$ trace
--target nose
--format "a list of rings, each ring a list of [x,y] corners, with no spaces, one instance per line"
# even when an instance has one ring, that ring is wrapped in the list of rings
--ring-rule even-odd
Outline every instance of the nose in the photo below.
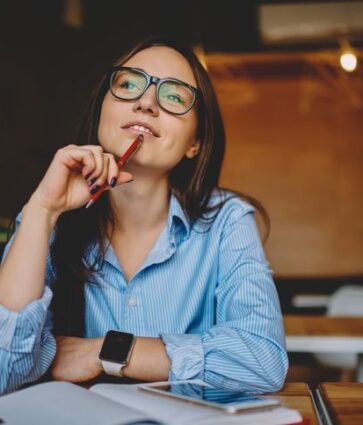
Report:
[[[147,112],[155,116],[158,115],[159,110],[156,98],[156,87],[153,83],[143,94],[140,98],[136,100],[133,106],[134,113],[135,112],[139,111],[146,112]]]

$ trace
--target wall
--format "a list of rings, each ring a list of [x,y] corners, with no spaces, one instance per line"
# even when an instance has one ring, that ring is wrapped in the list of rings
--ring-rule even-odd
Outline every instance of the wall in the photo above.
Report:
[[[341,78],[325,81],[321,75],[312,76],[304,71],[287,76],[265,74],[256,78],[250,73],[234,76],[227,72],[225,77],[212,66],[212,73],[216,74],[214,83],[218,92],[227,131],[227,150],[221,181],[222,185],[246,192],[260,200],[268,210],[272,223],[271,235],[265,247],[273,269],[278,276],[322,276],[363,274],[363,118],[361,101],[363,92],[350,91],[347,79],[341,83]]]

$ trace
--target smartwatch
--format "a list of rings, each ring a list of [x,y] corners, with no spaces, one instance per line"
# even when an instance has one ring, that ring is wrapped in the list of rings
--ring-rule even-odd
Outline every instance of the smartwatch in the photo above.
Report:
[[[135,336],[133,334],[111,330],[107,332],[99,356],[102,366],[106,374],[117,376],[123,376],[122,370],[129,362],[134,344],[135,340]]]

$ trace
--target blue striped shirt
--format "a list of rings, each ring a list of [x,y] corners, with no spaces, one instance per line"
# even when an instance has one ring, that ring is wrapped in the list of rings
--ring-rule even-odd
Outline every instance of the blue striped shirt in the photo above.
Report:
[[[202,379],[211,384],[251,392],[268,392],[277,390],[283,385],[288,365],[280,306],[270,269],[264,255],[254,217],[254,208],[238,198],[229,199],[219,212],[214,221],[206,226],[199,220],[192,226],[177,199],[171,195],[167,224],[138,272],[127,282],[111,245],[107,248],[103,267],[85,284],[85,338],[104,336],[108,330],[113,329],[132,333],[138,336],[161,337],[171,361],[169,380]],[[19,312],[13,312],[0,305],[0,393],[10,392],[25,383],[36,380],[47,371],[55,355],[56,348],[49,305],[52,297],[53,271],[48,256],[44,294],[41,299],[32,302]],[[98,253],[96,244],[83,261],[92,263]],[[218,202],[222,195],[215,192],[210,202]],[[12,238],[4,251],[5,256],[11,244]],[[21,213],[16,220],[19,226]]]

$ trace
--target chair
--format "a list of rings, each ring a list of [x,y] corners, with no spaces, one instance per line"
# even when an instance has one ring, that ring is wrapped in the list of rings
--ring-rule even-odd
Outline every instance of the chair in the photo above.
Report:
[[[327,310],[327,316],[363,316],[363,287],[359,286],[348,285],[342,287],[332,294],[328,301]],[[358,367],[358,355],[350,353],[318,353],[314,356],[320,363],[326,366],[338,368],[345,370],[356,370]],[[358,379],[359,381],[363,379],[363,371],[358,371]]]

